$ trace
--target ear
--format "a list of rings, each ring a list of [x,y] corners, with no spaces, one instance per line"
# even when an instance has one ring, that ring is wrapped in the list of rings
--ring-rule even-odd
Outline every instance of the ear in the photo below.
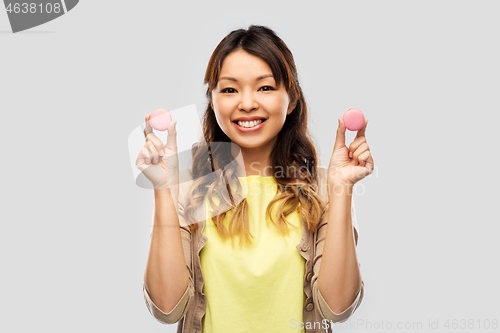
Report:
[[[297,100],[295,100],[291,102],[288,107],[287,114],[288,115],[294,110],[297,104]]]

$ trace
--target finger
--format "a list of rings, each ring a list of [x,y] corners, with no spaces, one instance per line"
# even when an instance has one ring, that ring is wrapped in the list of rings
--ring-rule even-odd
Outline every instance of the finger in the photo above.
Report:
[[[369,148],[367,143],[365,142],[363,142],[355,151],[353,154],[352,158],[358,163],[359,163],[359,156],[365,152],[365,151],[369,151]]]
[[[365,165],[366,167],[366,162],[367,162],[371,155],[370,151],[368,150],[366,151],[365,151],[361,154],[358,157],[359,165],[364,167]]]
[[[167,138],[167,142],[165,146],[166,148],[167,149],[175,153],[177,153],[177,135],[176,128],[177,120],[172,120],[167,130],[168,132]]]
[[[158,152],[160,156],[163,156],[164,154],[164,146],[162,141],[153,133],[149,133],[146,137],[146,141],[148,142],[152,142],[154,146]]]
[[[362,137],[358,137],[353,140],[348,149],[349,149],[349,157],[351,157],[352,158],[355,151],[365,142],[366,142],[366,139],[363,135]]]
[[[147,148],[150,152],[152,156],[152,164],[156,165],[159,161],[159,153],[157,149],[156,149],[154,145],[151,141],[147,141],[146,146]]]
[[[145,125],[144,134],[146,138],[148,134],[153,133],[153,131],[152,127],[149,122],[150,116],[149,114],[146,114],[145,119]]]
[[[365,119],[365,123],[363,127],[359,130],[358,131],[356,137],[357,138],[363,136],[365,136],[366,127],[368,122],[368,119]]]
[[[346,128],[344,122],[342,118],[338,118],[339,125],[338,126],[337,130],[336,139],[334,147],[334,150],[337,149],[345,147],[345,134]]]
[[[141,150],[141,159],[145,161],[143,162],[148,165],[151,164],[151,159],[152,155],[148,149],[147,149],[145,145]]]

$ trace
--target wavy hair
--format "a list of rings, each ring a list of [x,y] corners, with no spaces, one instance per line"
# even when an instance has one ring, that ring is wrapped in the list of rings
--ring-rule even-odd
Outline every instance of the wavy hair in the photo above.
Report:
[[[314,231],[325,209],[325,202],[315,193],[314,186],[317,179],[317,153],[307,128],[308,116],[306,101],[299,83],[293,55],[280,37],[272,30],[264,26],[252,25],[246,30],[240,29],[230,32],[218,45],[211,56],[205,73],[204,84],[208,85],[206,92],[208,103],[203,117],[202,130],[203,137],[198,145],[192,147],[192,175],[194,180],[190,188],[184,213],[192,232],[197,230],[199,221],[195,221],[192,214],[198,205],[204,204],[206,197],[214,209],[215,214],[212,218],[218,232],[223,239],[231,238],[234,247],[233,236],[240,235],[240,246],[243,240],[250,244],[252,236],[249,229],[248,204],[245,198],[235,205],[234,193],[229,185],[234,180],[237,186],[236,194],[242,187],[236,175],[236,166],[231,160],[231,153],[227,148],[230,144],[217,144],[231,142],[230,138],[219,127],[213,110],[211,93],[217,85],[224,59],[230,53],[240,49],[265,61],[270,67],[277,85],[283,83],[292,102],[297,102],[294,110],[287,116],[283,127],[278,135],[277,142],[271,153],[270,160],[273,176],[278,185],[278,191],[266,209],[266,216],[284,235],[291,224],[285,219],[296,210],[307,223],[308,230]],[[277,221],[272,217],[271,210],[276,205]],[[228,228],[223,224],[228,212],[232,213],[228,219]],[[213,195],[219,197],[219,203],[214,202]]]

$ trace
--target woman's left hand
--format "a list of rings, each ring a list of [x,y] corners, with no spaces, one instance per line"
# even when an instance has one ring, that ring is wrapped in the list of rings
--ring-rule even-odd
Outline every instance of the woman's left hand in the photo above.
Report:
[[[365,119],[364,127],[357,131],[356,137],[347,149],[345,143],[345,133],[346,129],[343,118],[338,118],[339,124],[337,131],[336,139],[328,170],[328,180],[330,184],[342,184],[353,185],[370,174],[371,174],[374,168],[374,163],[365,135],[368,119]]]

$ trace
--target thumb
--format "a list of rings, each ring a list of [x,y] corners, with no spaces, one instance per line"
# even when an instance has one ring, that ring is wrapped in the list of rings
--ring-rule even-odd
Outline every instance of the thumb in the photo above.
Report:
[[[338,118],[339,125],[337,129],[336,139],[334,147],[334,150],[337,149],[345,147],[345,134],[346,128],[344,122],[342,118]]]
[[[176,128],[177,120],[172,120],[168,127],[167,132],[168,132],[167,137],[167,141],[165,147],[166,148],[171,151],[175,153],[177,153],[177,135]]]

